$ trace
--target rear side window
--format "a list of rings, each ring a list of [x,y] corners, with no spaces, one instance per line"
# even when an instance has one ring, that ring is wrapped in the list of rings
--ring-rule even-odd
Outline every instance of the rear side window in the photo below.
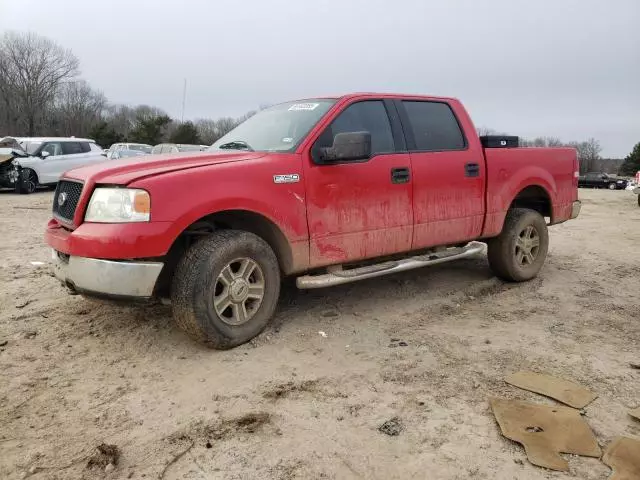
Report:
[[[365,131],[371,133],[372,154],[387,153],[396,151],[389,118],[383,102],[377,100],[375,101],[365,101],[352,104],[343,111],[320,136],[313,148],[332,147],[334,136],[340,133],[360,132]]]
[[[439,102],[409,101],[403,101],[413,134],[416,150],[423,151],[436,151],[459,150],[466,148],[465,139],[456,118],[448,104]]]
[[[62,145],[62,151],[64,155],[68,155],[84,153],[83,152],[80,142],[63,142]]]
[[[157,154],[161,153],[162,147],[161,143],[160,145],[153,146],[151,153],[153,154]]]

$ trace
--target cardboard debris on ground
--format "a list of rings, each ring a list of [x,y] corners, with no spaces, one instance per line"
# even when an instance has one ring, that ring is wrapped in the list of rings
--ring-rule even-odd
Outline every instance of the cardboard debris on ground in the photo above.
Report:
[[[532,464],[550,469],[568,471],[568,463],[558,454],[566,453],[599,458],[602,452],[593,433],[578,411],[567,407],[541,405],[522,401],[492,398],[490,401],[493,412],[504,436],[523,445],[529,460]]]
[[[541,394],[559,401],[574,408],[582,409],[583,408],[597,398],[597,396],[583,387],[572,382],[548,375],[525,371],[521,371],[510,375],[504,380],[508,383],[522,389]]]
[[[633,409],[628,412],[630,416],[634,417],[635,419],[640,420],[640,407]]]
[[[618,437],[608,447],[602,459],[603,462],[613,470],[613,474],[608,480],[635,480],[640,479],[640,441],[626,437]]]

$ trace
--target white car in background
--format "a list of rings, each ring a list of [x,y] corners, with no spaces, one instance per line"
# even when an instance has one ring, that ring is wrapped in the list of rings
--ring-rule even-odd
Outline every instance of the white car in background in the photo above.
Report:
[[[64,172],[87,165],[106,161],[105,152],[91,139],[68,137],[48,137],[26,138],[16,138],[28,156],[14,159],[13,163],[19,172],[19,183],[16,189],[21,193],[33,193],[39,185],[55,185]]]
[[[111,145],[109,149],[109,153],[127,150],[130,151],[137,151],[143,154],[150,154],[153,148],[151,145],[140,143],[118,143]]]

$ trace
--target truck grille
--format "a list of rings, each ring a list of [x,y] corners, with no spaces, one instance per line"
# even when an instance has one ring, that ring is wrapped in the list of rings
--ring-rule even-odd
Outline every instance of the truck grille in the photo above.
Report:
[[[83,184],[75,181],[62,180],[58,182],[53,201],[53,212],[54,216],[66,221],[71,222],[73,221],[74,214],[82,192]]]

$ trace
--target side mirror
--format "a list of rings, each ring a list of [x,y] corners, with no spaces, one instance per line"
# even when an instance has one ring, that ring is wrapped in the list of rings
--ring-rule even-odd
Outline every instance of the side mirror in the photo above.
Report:
[[[50,157],[50,152],[46,151],[44,151],[40,152],[40,154],[41,158],[46,159],[49,155]]]
[[[361,132],[354,132],[340,133],[335,135],[332,147],[321,148],[319,154],[319,159],[320,163],[330,163],[348,161],[367,160],[371,155],[371,133],[363,131]]]

